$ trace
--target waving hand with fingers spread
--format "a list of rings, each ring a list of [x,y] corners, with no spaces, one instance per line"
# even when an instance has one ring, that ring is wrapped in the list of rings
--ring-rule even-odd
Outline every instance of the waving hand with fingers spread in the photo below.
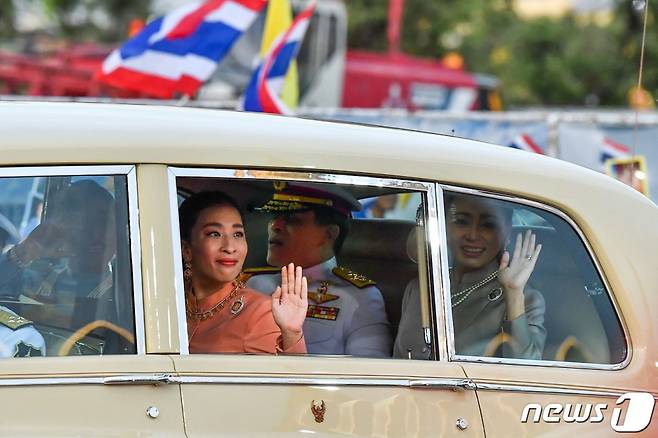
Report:
[[[302,274],[302,268],[299,266],[295,267],[291,262],[288,266],[283,266],[281,270],[281,284],[272,295],[272,311],[275,322],[281,330],[284,349],[299,342],[303,335],[302,327],[306,316],[308,306],[307,291],[307,279]]]
[[[524,237],[520,234],[517,235],[512,257],[510,260],[510,255],[508,251],[504,252],[501,258],[498,277],[504,292],[507,305],[507,320],[513,320],[524,313],[524,289],[534,269],[540,253],[542,246],[541,244],[536,245],[536,236],[528,229]]]

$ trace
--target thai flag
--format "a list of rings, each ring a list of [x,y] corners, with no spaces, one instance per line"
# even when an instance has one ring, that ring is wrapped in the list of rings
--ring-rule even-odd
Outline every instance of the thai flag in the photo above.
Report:
[[[252,23],[266,4],[268,0],[212,0],[204,2],[197,2],[180,7],[168,14],[152,21],[138,34],[110,54],[103,64],[97,79],[120,88],[136,91],[162,98],[174,98],[177,94],[193,96],[201,85],[210,78],[218,63],[228,52],[233,44]]]
[[[271,47],[255,68],[244,95],[242,108],[247,111],[266,112],[280,114],[291,114],[290,110],[281,100],[279,96],[284,82],[285,76],[292,61],[296,57],[309,24],[316,4],[312,1],[308,7],[295,18],[289,29],[280,35],[274,42]]]
[[[605,137],[604,136],[600,146],[600,161],[602,165],[609,159],[618,158],[622,158],[631,155],[630,149],[626,146],[622,144],[613,141]]]
[[[529,135],[525,134],[517,135],[508,146],[514,148],[522,150],[539,154],[543,154],[543,152],[539,146],[535,143]]]

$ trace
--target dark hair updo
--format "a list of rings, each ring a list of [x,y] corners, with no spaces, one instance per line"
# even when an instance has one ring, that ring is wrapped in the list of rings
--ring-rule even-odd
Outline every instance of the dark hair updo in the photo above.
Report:
[[[215,191],[203,191],[192,195],[183,201],[179,208],[179,222],[181,239],[189,242],[191,231],[198,219],[200,214],[204,209],[217,206],[231,206],[237,210],[243,223],[244,223],[244,215],[238,203],[231,197],[223,192]]]

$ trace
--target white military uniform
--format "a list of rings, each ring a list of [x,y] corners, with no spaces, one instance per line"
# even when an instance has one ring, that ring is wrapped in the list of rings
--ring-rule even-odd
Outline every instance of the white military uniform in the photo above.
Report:
[[[0,306],[0,358],[39,356],[45,356],[46,352],[45,342],[43,336],[32,326],[32,322],[18,315],[6,307]]]
[[[309,308],[303,328],[308,354],[325,354],[348,355],[367,357],[390,357],[392,345],[390,330],[381,293],[374,283],[359,275],[337,266],[335,257],[323,263],[303,270],[303,275],[307,277],[309,289]],[[280,274],[257,273],[248,279],[247,286],[265,294],[272,294],[281,281]]]

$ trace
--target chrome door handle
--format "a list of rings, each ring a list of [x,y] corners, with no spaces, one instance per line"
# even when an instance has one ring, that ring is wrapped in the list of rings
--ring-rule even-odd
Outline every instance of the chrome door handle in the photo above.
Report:
[[[409,387],[413,389],[447,389],[456,391],[457,390],[476,390],[476,385],[472,380],[468,379],[415,379],[409,381]]]
[[[173,374],[162,373],[164,374],[124,375],[107,377],[103,379],[103,383],[107,385],[157,385],[155,386],[166,384],[177,383],[178,379]]]

